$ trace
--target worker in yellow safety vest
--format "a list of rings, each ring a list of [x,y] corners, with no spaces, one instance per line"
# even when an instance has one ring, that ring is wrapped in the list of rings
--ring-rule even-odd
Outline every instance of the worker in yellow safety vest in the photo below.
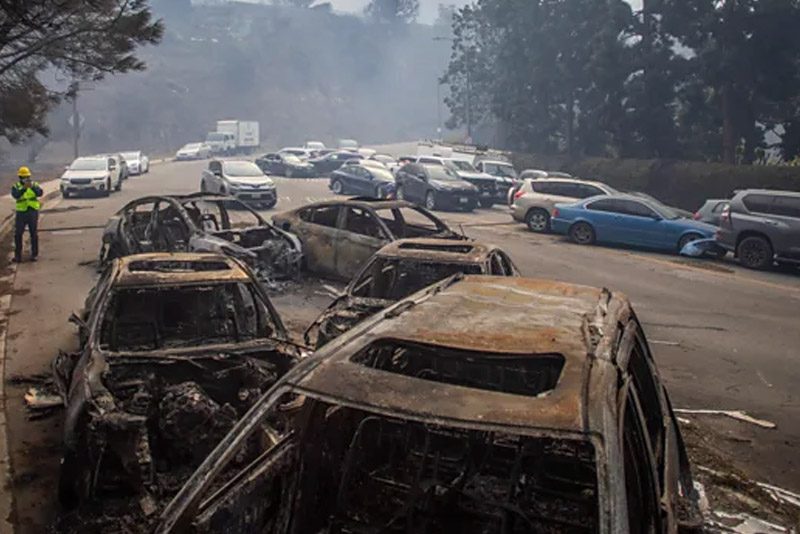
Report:
[[[30,232],[31,250],[31,261],[36,261],[38,256],[38,236],[37,231],[39,211],[41,207],[41,203],[39,199],[43,193],[38,183],[32,181],[29,167],[23,166],[18,169],[18,182],[12,186],[11,194],[16,203],[15,239],[14,262],[22,262],[23,237],[26,226]]]

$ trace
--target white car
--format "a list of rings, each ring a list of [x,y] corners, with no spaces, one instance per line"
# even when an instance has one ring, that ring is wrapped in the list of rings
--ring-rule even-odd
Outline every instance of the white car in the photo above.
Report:
[[[66,170],[60,180],[60,190],[63,197],[67,199],[70,195],[91,194],[99,194],[103,196],[109,196],[112,190],[120,191],[122,186],[121,163],[116,156],[94,156],[77,158]]]
[[[278,154],[290,154],[295,156],[305,161],[310,159],[313,155],[311,149],[299,147],[285,147],[278,151]]]
[[[230,195],[247,204],[261,207],[267,209],[274,207],[278,200],[276,187],[274,181],[268,176],[253,162],[240,160],[214,160],[209,161],[208,168],[202,172],[200,188],[202,192]]]
[[[129,152],[122,152],[121,155],[127,164],[129,175],[137,175],[149,173],[149,158],[140,151],[131,151]]]
[[[175,158],[177,160],[192,160],[207,159],[211,153],[211,149],[206,143],[190,143],[185,145],[179,150],[177,152]]]

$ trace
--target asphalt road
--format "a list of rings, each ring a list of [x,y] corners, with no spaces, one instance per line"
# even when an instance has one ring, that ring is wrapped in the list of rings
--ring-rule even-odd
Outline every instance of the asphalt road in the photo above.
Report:
[[[505,207],[471,213],[444,213],[440,215],[454,226],[461,226],[469,236],[504,246],[525,276],[544,277],[609,288],[629,295],[645,328],[675,406],[704,409],[744,410],[778,425],[771,431],[736,421],[707,417],[708,430],[719,435],[719,451],[731,456],[735,466],[754,478],[800,491],[800,469],[797,452],[800,441],[800,368],[797,361],[800,356],[800,276],[795,272],[758,273],[744,270],[732,263],[694,260],[624,249],[576,246],[554,236],[532,234],[512,222]],[[66,321],[71,311],[80,308],[96,274],[91,263],[98,254],[102,224],[123,204],[144,194],[185,193],[197,190],[204,162],[154,164],[149,175],[128,179],[121,192],[108,197],[49,201],[40,223],[41,261],[21,264],[13,284],[13,299],[9,324],[6,368],[8,433],[13,474],[14,520],[19,532],[40,532],[55,518],[60,431],[59,416],[37,421],[27,420],[21,397],[29,386],[23,379],[49,372],[50,362],[59,350],[73,350],[76,345],[74,327]],[[325,179],[278,179],[279,203],[272,213],[331,196]],[[304,295],[276,298],[278,308],[311,301]]]

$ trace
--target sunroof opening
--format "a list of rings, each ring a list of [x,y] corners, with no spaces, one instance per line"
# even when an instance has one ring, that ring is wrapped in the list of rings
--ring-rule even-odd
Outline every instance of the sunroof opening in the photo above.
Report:
[[[440,244],[426,243],[407,242],[399,244],[399,248],[405,250],[413,250],[432,251],[458,253],[462,253],[464,254],[469,253],[474,249],[473,245],[444,243]]]
[[[428,381],[524,396],[536,396],[554,389],[563,370],[565,359],[561,354],[523,354],[513,355],[461,350],[395,340],[378,340],[363,349],[351,358],[351,362],[379,370]]]
[[[129,272],[197,272],[226,271],[230,270],[230,266],[224,261],[206,260],[194,260],[190,261],[172,260],[142,260],[131,262],[128,267]]]

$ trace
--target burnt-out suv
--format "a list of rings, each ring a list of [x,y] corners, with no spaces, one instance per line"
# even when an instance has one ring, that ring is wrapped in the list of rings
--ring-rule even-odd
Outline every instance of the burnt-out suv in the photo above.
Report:
[[[304,336],[307,345],[320,347],[340,335],[365,318],[426,287],[457,273],[478,275],[519,276],[517,269],[507,254],[498,247],[472,241],[456,242],[437,239],[416,238],[399,240],[386,245],[373,255],[360,272],[350,282],[342,295],[335,300],[307,329]]]
[[[81,350],[72,354],[63,353],[53,362],[54,377],[65,403],[64,450],[60,481],[60,499],[69,507],[97,498],[127,495],[146,509],[172,493],[257,399],[300,358],[264,289],[244,263],[220,254],[138,254],[113,261],[86,300],[83,312],[71,318],[80,328]]]
[[[162,514],[158,532],[317,533],[438,533],[487,534],[541,532],[676,532],[679,526],[700,526],[698,501],[680,432],[643,331],[626,297],[604,290],[536,279],[482,276],[453,277],[413,295],[363,322],[299,364],[279,381],[207,458]],[[244,445],[268,430],[273,412],[287,413],[290,407],[297,411],[275,445],[251,451],[253,462],[236,469]]]
[[[800,192],[749,189],[737,192],[721,215],[719,229],[716,235],[717,242],[728,250],[733,251],[741,264],[749,268],[762,269],[770,267],[775,262],[800,264]]]

